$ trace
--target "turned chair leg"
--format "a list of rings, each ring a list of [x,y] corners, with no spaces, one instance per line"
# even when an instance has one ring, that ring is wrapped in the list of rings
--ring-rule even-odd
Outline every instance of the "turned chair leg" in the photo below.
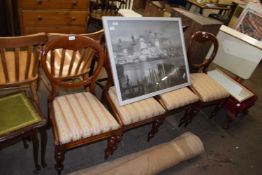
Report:
[[[38,163],[38,159],[39,143],[37,133],[37,131],[32,131],[32,135],[31,136],[33,146],[34,162],[36,170],[40,170],[40,167]]]
[[[115,150],[117,149],[117,145],[120,141],[121,140],[121,136],[113,136],[108,139],[108,144],[106,149],[105,150],[105,159],[106,159],[111,155],[112,155]]]
[[[164,120],[165,119],[158,119],[153,122],[151,131],[148,133],[148,137],[147,140],[149,143],[150,139],[152,139],[157,132],[158,132],[159,128],[162,124]]]
[[[217,113],[219,109],[221,109],[225,101],[225,100],[217,104],[213,110],[212,110],[210,114],[209,119],[212,119]]]
[[[60,175],[62,170],[63,170],[64,166],[63,167],[63,162],[65,157],[64,156],[65,152],[63,148],[61,146],[57,146],[56,144],[55,149],[55,157],[56,163],[55,168],[57,171],[58,175]]]
[[[45,126],[44,129],[43,127],[40,131],[41,143],[41,164],[44,169],[47,165],[45,159],[46,148],[47,142],[47,134]]]
[[[184,125],[184,127],[188,127],[186,126],[191,123],[193,119],[198,113],[200,110],[198,107],[194,107],[190,108],[190,111],[189,111],[187,119]]]
[[[190,108],[187,108],[185,111],[184,115],[180,120],[178,127],[182,127],[181,126],[186,124],[188,120],[188,116],[190,112]]]

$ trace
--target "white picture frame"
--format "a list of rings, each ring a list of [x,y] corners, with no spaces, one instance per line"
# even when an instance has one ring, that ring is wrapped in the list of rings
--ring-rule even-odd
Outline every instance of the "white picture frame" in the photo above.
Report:
[[[103,24],[105,31],[106,42],[109,53],[110,62],[119,105],[124,105],[148,98],[180,88],[190,85],[190,77],[186,52],[185,47],[182,27],[180,18],[141,17],[103,17]]]

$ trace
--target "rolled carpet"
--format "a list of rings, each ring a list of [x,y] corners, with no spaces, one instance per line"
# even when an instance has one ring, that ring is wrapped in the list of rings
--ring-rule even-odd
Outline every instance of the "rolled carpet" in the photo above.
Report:
[[[131,175],[151,175],[156,174],[181,162],[182,161],[192,158],[204,152],[204,148],[203,144],[199,138],[199,137],[189,132],[187,132],[169,142],[158,145],[145,150],[122,157],[117,159],[82,170],[77,171],[70,174],[71,175],[124,175],[122,174]]]

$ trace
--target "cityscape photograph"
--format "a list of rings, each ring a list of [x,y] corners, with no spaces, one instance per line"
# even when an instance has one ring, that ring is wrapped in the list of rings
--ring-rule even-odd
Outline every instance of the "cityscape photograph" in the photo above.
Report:
[[[141,96],[179,85],[187,83],[188,79],[185,62],[185,58],[180,30],[178,21],[161,21],[147,20],[123,21],[109,21],[109,29],[115,64],[117,75],[115,83],[119,83],[122,101]]]

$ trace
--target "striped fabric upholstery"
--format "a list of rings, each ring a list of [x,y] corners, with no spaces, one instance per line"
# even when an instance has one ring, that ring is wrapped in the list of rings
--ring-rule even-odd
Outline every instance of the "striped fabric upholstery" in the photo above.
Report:
[[[63,144],[81,139],[86,138],[90,136],[97,135],[108,131],[117,129],[120,127],[114,118],[105,108],[98,100],[95,96],[88,92],[79,93],[62,96],[58,97],[53,101],[54,113],[55,120],[58,130],[59,140],[61,144]]]
[[[191,75],[191,81],[194,92],[198,94],[203,102],[208,102],[220,99],[225,98],[229,96],[229,93],[219,84],[205,73],[194,73],[192,74]]]
[[[192,92],[189,88],[185,87],[186,88],[183,88],[169,92],[168,92],[164,94],[160,95],[160,99],[167,108],[169,110],[170,110],[185,106],[189,104],[191,104],[198,101],[199,99],[199,97]]]
[[[109,90],[109,95],[117,109],[120,115],[122,122],[126,125],[134,123],[140,121],[157,116],[162,114],[166,112],[165,111],[163,107],[153,98],[149,98],[141,101],[135,102],[134,103],[122,106],[119,106],[117,98],[116,93],[115,87],[111,87]]]

